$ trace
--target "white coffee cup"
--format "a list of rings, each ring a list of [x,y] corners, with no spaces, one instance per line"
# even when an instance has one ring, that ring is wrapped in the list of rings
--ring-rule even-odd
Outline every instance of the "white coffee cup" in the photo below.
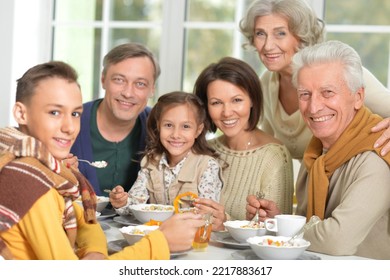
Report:
[[[284,236],[291,237],[293,236],[305,225],[306,221],[306,217],[298,215],[280,214],[282,215],[277,215],[272,219],[267,219],[264,221],[265,225],[265,227],[268,231],[275,232],[277,236]]]

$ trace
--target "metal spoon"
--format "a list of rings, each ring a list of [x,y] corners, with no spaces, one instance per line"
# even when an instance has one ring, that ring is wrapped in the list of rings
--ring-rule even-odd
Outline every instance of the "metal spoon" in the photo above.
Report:
[[[309,220],[295,235],[288,240],[287,241],[288,243],[293,244],[294,240],[300,236],[300,235],[313,226],[321,221],[321,219],[317,216],[313,215]]]
[[[254,216],[248,226],[254,226],[259,224],[259,210],[261,209],[257,209],[255,216]],[[256,191],[256,197],[259,201],[259,199],[263,199],[265,196],[265,195],[262,191],[258,191],[257,193]]]
[[[145,197],[138,197],[133,195],[129,193],[127,193],[128,196],[136,199],[141,202],[145,202],[145,200],[146,202]],[[110,189],[104,189],[103,191],[107,193],[116,193],[116,192]]]
[[[78,159],[79,162],[84,162],[94,167],[99,168],[104,168],[109,164],[105,161],[97,161],[91,162],[87,160],[82,159]]]

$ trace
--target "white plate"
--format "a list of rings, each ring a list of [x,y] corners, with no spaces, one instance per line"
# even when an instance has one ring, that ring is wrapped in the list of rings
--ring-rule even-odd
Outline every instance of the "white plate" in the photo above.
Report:
[[[117,252],[123,249],[124,247],[129,246],[128,242],[124,239],[120,239],[112,241],[111,241],[107,243],[108,251],[109,254],[112,254]]]
[[[97,220],[102,220],[113,217],[117,215],[115,211],[116,210],[110,209],[103,209],[103,210],[99,216],[97,216]]]
[[[226,232],[212,232],[211,237],[211,241],[213,241],[224,244],[225,245],[228,247],[234,248],[241,249],[249,248],[251,246],[247,243],[241,243],[232,238],[229,232],[225,231]]]
[[[123,225],[129,226],[140,225],[141,223],[132,215],[120,215],[113,218],[114,221]]]
[[[179,256],[188,254],[188,252],[189,252],[193,249],[190,249],[188,250],[177,252],[170,253],[170,259],[173,259]]]
[[[117,240],[111,241],[107,243],[108,251],[109,254],[112,254],[117,252],[123,249],[124,247],[129,246],[130,246],[126,240],[124,239],[121,239]],[[184,251],[171,253],[170,256],[171,259],[175,258],[175,257],[183,255],[188,254],[188,252],[192,250],[192,249]]]
[[[231,254],[234,259],[241,260],[260,260],[260,258],[256,255],[252,249],[248,249],[244,250],[236,251]],[[297,259],[298,260],[320,260],[321,258],[313,254],[311,254],[307,252],[303,252]]]
[[[100,222],[100,225],[103,230],[104,231],[105,231],[111,228],[111,226],[106,223]]]

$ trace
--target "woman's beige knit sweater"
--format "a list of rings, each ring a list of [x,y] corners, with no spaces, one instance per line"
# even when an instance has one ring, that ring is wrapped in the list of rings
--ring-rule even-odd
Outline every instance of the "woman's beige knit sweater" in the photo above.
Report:
[[[253,149],[245,151],[239,151],[231,150],[221,143],[220,138],[209,140],[209,144],[220,154],[220,163],[222,167],[227,163],[228,167],[223,168],[224,185],[221,195],[221,202],[225,207],[225,211],[230,215],[232,220],[246,220],[246,199],[248,195],[261,191],[265,194],[265,198],[275,201],[282,213],[292,213],[293,197],[294,186],[293,181],[293,170],[291,157],[287,149],[284,145],[274,144],[269,144]]]

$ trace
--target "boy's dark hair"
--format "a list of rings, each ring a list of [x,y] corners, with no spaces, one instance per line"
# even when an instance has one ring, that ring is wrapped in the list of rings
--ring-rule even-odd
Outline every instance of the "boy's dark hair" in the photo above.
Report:
[[[35,92],[35,90],[39,82],[46,79],[56,77],[66,80],[70,83],[76,83],[80,87],[77,81],[78,77],[77,72],[69,64],[59,61],[52,61],[45,63],[36,65],[25,72],[22,77],[17,80],[16,97],[16,102],[28,103]]]

